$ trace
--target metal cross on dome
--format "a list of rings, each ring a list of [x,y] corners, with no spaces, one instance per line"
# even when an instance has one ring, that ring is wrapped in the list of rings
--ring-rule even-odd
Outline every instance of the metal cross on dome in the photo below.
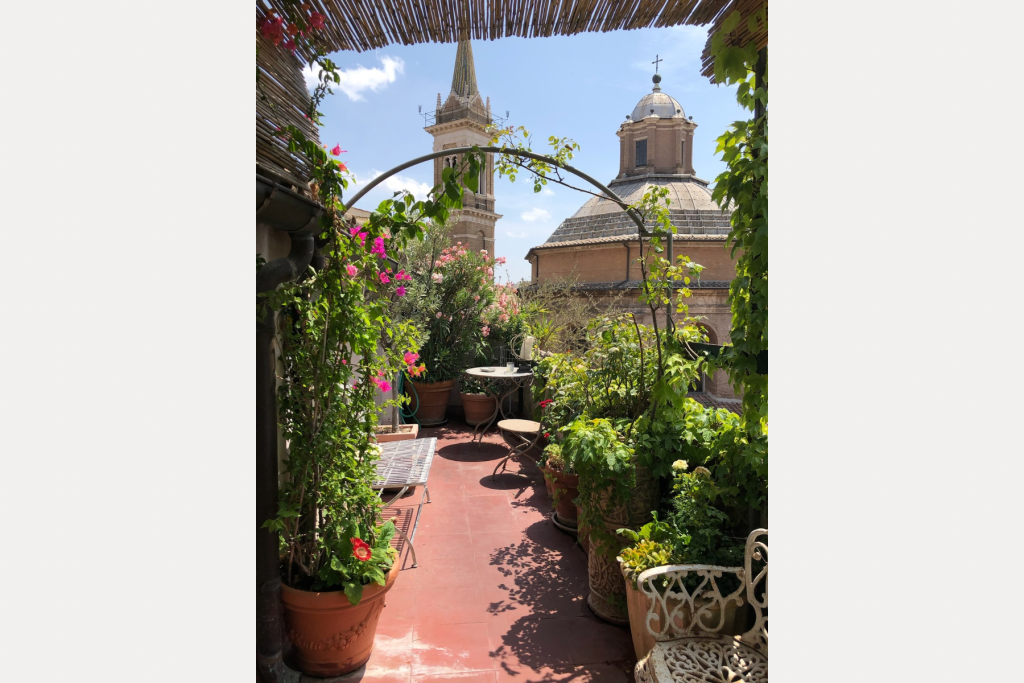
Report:
[[[658,69],[660,61],[664,61],[659,58],[659,55],[656,54],[656,59],[651,63],[655,64],[656,68],[656,74],[658,73]]]

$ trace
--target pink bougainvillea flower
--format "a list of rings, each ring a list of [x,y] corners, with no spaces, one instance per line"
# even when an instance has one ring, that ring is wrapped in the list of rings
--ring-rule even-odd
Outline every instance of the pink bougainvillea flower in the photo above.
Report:
[[[341,361],[343,365],[347,365],[347,360],[343,359],[341,360],[343,361]]]
[[[412,352],[405,352],[403,359],[406,365],[413,365],[419,358],[419,354]]]
[[[290,23],[287,27],[286,31],[290,36],[294,36],[300,31],[295,23]]]
[[[379,237],[374,239],[374,244],[370,252],[376,254],[380,258],[385,258],[386,255],[383,238]]]
[[[353,277],[357,274],[358,270],[359,269],[355,266],[350,264],[346,266],[347,271],[349,276]]]
[[[293,39],[290,38],[284,42],[283,46],[287,49],[293,51],[296,49],[296,45]]]
[[[381,391],[386,393],[386,392],[390,391],[392,387],[387,380],[381,380],[378,385]]]
[[[369,561],[372,556],[372,552],[368,544],[359,538],[354,537],[350,539],[353,549],[353,556],[363,562]]]
[[[335,147],[330,150],[332,155],[337,156],[341,153],[342,149],[341,151],[340,145],[336,145]]]
[[[390,281],[390,279],[386,272],[380,272],[379,275],[380,282],[383,284],[388,284]]]
[[[367,234],[366,232],[359,232],[356,236],[359,238],[360,242],[360,246],[365,246],[365,245]]]
[[[326,15],[314,11],[310,15],[309,20],[309,24],[315,29],[319,30],[323,28],[325,23]]]
[[[350,233],[352,236],[356,236],[360,231],[362,226],[358,225],[354,226],[350,228]]]
[[[403,286],[399,286],[395,289],[396,293],[399,297],[404,297],[406,293],[406,288]]]

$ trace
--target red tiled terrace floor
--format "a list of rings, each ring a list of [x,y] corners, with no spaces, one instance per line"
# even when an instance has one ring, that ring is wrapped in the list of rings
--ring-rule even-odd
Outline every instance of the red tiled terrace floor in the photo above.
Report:
[[[527,460],[509,463],[509,470],[530,475],[501,474],[492,482],[491,471],[508,450],[501,438],[491,433],[480,447],[470,443],[472,430],[454,420],[447,427],[421,430],[421,438],[437,436],[437,449],[428,480],[432,503],[424,505],[415,541],[419,566],[413,570],[411,557],[403,553],[403,568],[393,589],[388,593],[376,636],[374,651],[366,667],[342,679],[377,683],[443,681],[477,683],[561,681],[619,683],[633,680],[634,653],[628,628],[611,625],[596,618],[586,605],[587,579],[586,557],[573,538],[557,530],[547,518],[551,507],[539,470]],[[417,492],[388,509],[397,511],[396,523],[407,524],[421,493]]]

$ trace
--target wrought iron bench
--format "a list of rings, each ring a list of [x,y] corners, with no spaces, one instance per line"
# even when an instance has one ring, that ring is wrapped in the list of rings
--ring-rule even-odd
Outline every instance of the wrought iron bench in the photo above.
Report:
[[[635,666],[636,683],[667,683],[671,681],[683,683],[768,683],[767,634],[767,529],[757,529],[747,537],[744,566],[731,568],[705,565],[670,565],[647,570],[638,577],[638,588],[651,602],[645,621],[646,629],[657,641],[653,649]],[[740,608],[747,603],[753,608],[754,622],[751,628],[740,636],[722,635],[729,608]],[[733,574],[740,586],[723,597],[719,584],[723,574]],[[685,584],[695,582],[699,585],[688,590]]]

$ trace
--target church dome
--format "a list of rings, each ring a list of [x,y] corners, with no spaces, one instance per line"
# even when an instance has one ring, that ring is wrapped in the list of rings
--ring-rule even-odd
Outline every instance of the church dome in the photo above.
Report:
[[[652,186],[668,188],[670,218],[681,235],[726,235],[730,232],[729,214],[721,211],[713,200],[707,182],[692,176],[651,174],[643,176],[612,180],[608,187],[629,204],[637,203]],[[595,241],[612,241],[625,238],[635,238],[638,234],[637,227],[623,210],[611,200],[600,197],[592,197],[572,216],[562,222],[544,244],[551,245],[562,242]]]
[[[650,116],[656,116],[660,118],[686,118],[682,105],[674,98],[657,90],[646,95],[638,102],[629,118],[634,121],[638,121]]]

